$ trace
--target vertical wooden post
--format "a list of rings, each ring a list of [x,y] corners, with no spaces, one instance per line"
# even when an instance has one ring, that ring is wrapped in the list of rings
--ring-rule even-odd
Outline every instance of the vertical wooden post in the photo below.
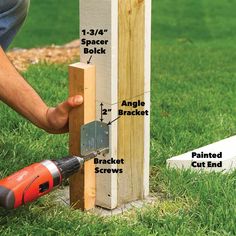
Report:
[[[84,100],[84,104],[74,109],[70,112],[69,123],[69,149],[70,155],[80,155],[80,127],[85,124],[95,120],[96,116],[96,110],[95,106],[96,102],[95,82],[95,66],[82,63],[77,63],[69,66],[69,96],[82,95]],[[93,160],[85,163],[84,167],[76,174],[71,177],[69,181],[70,183],[70,202],[72,206],[78,209],[85,210],[89,210],[95,206],[95,176]]]
[[[109,114],[103,117],[103,121],[107,123],[118,117],[118,109],[124,109],[132,112],[134,108],[122,106],[122,101],[135,102],[139,100],[146,105],[138,109],[149,112],[147,116],[122,116],[110,126],[110,154],[105,158],[124,159],[125,163],[120,165],[115,164],[99,166],[100,168],[113,169],[120,168],[124,171],[118,174],[114,173],[100,174],[96,175],[96,183],[97,191],[96,204],[104,208],[113,209],[128,202],[143,199],[149,195],[149,164],[150,120],[150,98],[151,30],[151,0],[80,0],[80,30],[81,42],[80,53],[81,61],[86,62],[92,55],[92,63],[96,65],[96,99],[97,121],[101,118],[101,113],[100,104],[102,103],[104,108],[111,110]],[[107,40],[108,44],[86,45],[87,40]],[[96,35],[84,32],[91,30],[105,30],[103,34]],[[101,47],[106,51],[102,54],[94,52],[94,48],[100,49]]]
[[[118,124],[118,158],[122,158],[126,161],[123,167],[123,174],[118,175],[118,205],[144,198],[149,194],[149,145],[150,139],[149,135],[150,123],[150,43],[151,30],[150,27],[151,3],[149,0],[119,0],[119,13],[118,17],[119,33],[119,42],[118,85],[118,109],[124,109],[127,111],[132,111],[136,109],[132,107],[122,107],[122,101],[127,101],[136,102],[139,100],[145,102],[145,106],[138,109],[144,111],[148,110],[148,116],[124,116],[119,119]]]
[[[81,41],[80,50],[80,61],[86,63],[92,55],[91,62],[92,64],[96,65],[96,108],[97,114],[96,116],[97,120],[101,120],[101,109],[100,105],[103,104],[103,109],[111,109],[107,116],[103,116],[103,122],[107,123],[117,118],[117,101],[118,63],[118,0],[80,0],[80,37]],[[109,209],[113,209],[117,207],[117,174],[111,174],[107,173],[105,174],[100,174],[96,175],[96,205]],[[113,158],[117,159],[117,122],[114,122],[110,127],[110,151],[106,158],[108,159]],[[108,40],[108,44],[98,45],[91,45],[87,46],[83,42],[86,40]],[[106,50],[105,54],[88,54],[84,52],[86,48],[93,50],[95,46],[98,50],[102,47]],[[83,30],[87,32],[91,30],[107,30],[103,35],[99,34],[96,36],[89,34],[84,35]],[[116,169],[118,164],[107,164],[99,167],[107,169]],[[100,158],[105,158],[101,156]]]

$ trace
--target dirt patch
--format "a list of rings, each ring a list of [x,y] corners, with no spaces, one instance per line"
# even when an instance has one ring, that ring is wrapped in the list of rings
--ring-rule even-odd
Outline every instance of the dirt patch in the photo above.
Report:
[[[62,46],[53,45],[41,48],[23,49],[19,49],[17,48],[12,50],[7,53],[7,55],[11,62],[13,63],[17,70],[22,71],[26,71],[29,66],[33,64],[37,64],[41,62],[52,63],[62,64],[63,63],[69,63],[76,60],[77,59],[79,59],[79,53],[80,41],[76,40]]]

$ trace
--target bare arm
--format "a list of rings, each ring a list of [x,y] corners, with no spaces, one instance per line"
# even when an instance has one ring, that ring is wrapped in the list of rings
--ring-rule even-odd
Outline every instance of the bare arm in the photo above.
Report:
[[[80,96],[71,97],[66,101],[60,104],[55,108],[49,108],[40,97],[36,92],[24,79],[17,71],[11,63],[3,51],[0,46],[0,99],[11,107],[16,111],[29,120],[38,127],[43,129],[51,133],[63,133],[68,131],[68,114],[72,108],[78,106],[83,103],[83,98]]]

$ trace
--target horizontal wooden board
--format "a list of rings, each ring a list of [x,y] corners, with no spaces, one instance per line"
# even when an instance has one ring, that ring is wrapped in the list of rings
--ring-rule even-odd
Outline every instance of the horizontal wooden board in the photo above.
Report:
[[[236,142],[236,136],[233,136],[228,138],[214,143],[197,149],[193,150],[181,155],[173,157],[167,160],[167,163],[168,167],[180,169],[190,169],[196,171],[226,171],[226,172],[235,170],[236,168],[236,152],[235,148]],[[212,153],[213,154],[217,154],[221,152],[222,152],[222,158],[192,158],[192,154],[193,152],[200,153],[202,152],[206,154]],[[221,162],[222,160],[222,167],[207,167],[207,162],[209,161],[217,163]],[[204,167],[192,167],[192,162],[194,162],[195,161],[198,163],[206,163]]]

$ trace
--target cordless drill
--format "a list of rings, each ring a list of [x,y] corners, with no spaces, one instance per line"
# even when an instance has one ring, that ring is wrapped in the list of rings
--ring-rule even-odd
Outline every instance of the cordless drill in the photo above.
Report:
[[[4,179],[0,180],[0,206],[8,209],[12,209],[17,208],[27,203],[35,200],[42,196],[47,194],[62,183],[63,179],[65,179],[69,177],[78,171],[83,166],[85,162],[92,159],[96,157],[100,152],[92,152],[92,153],[84,157],[75,156],[64,158],[60,160],[47,160],[37,163],[31,165],[19,171]]]

